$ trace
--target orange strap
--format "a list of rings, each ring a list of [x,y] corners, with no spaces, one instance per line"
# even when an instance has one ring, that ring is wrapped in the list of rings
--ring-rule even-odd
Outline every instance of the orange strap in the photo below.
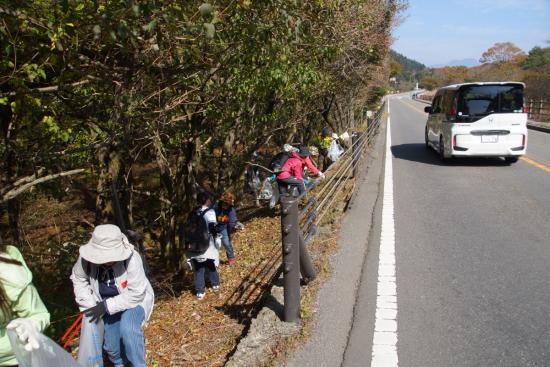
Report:
[[[60,344],[64,343],[62,348],[66,349],[67,347],[77,335],[81,328],[81,323],[83,316],[81,312],[73,323],[67,330],[60,339]]]

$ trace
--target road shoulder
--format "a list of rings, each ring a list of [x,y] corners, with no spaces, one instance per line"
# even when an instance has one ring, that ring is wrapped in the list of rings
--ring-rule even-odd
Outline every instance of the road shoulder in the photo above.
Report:
[[[374,147],[371,151],[367,160],[357,194],[354,200],[343,219],[338,244],[338,251],[331,259],[332,276],[323,286],[319,292],[317,303],[316,320],[310,338],[307,343],[296,350],[281,366],[288,367],[329,366],[338,366],[342,364],[352,325],[358,288],[360,283],[364,261],[368,248],[368,241],[371,230],[373,217],[382,179],[384,150],[385,146],[386,124],[382,124]]]

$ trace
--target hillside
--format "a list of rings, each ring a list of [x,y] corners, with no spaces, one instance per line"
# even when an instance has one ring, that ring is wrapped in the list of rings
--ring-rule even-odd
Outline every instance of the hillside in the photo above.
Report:
[[[535,47],[526,54],[520,49],[511,43],[500,43],[488,49],[482,56],[486,60],[480,65],[470,67],[464,66],[449,66],[426,69],[430,71],[421,80],[421,87],[431,90],[444,85],[467,82],[488,81],[520,81],[526,83],[526,94],[527,98],[544,99],[550,99],[550,47]]]
[[[394,50],[390,50],[390,57],[395,61],[400,64],[403,68],[403,71],[410,72],[418,72],[422,71],[426,69],[425,65],[415,60],[409,58],[399,53]]]
[[[427,70],[425,65],[415,60],[409,58],[393,50],[390,50],[390,57],[392,61],[397,63],[402,67],[399,71],[396,76],[398,89],[405,90],[409,90],[414,88],[416,84],[425,74]]]

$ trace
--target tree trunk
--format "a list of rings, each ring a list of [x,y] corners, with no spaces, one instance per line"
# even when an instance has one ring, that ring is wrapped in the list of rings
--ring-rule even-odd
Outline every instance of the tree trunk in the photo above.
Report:
[[[21,207],[19,198],[15,198],[8,201],[7,205],[9,232],[11,236],[13,243],[20,246],[22,240],[21,236],[20,227],[20,207]]]
[[[95,217],[95,223],[99,224],[107,222],[112,213],[112,207],[107,197],[110,191],[110,182],[111,180],[109,176],[109,154],[107,148],[100,148],[97,154],[97,158],[99,169],[98,178],[96,186],[96,194]]]

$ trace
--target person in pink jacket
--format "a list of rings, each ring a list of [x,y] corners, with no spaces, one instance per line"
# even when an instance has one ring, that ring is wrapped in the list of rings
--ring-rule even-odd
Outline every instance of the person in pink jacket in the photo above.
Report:
[[[292,152],[291,155],[284,164],[279,174],[277,176],[278,185],[284,187],[296,186],[301,195],[305,190],[303,171],[304,167],[307,167],[312,173],[314,175],[324,178],[324,174],[318,170],[310,159],[311,153],[307,147],[301,147],[298,152]]]

